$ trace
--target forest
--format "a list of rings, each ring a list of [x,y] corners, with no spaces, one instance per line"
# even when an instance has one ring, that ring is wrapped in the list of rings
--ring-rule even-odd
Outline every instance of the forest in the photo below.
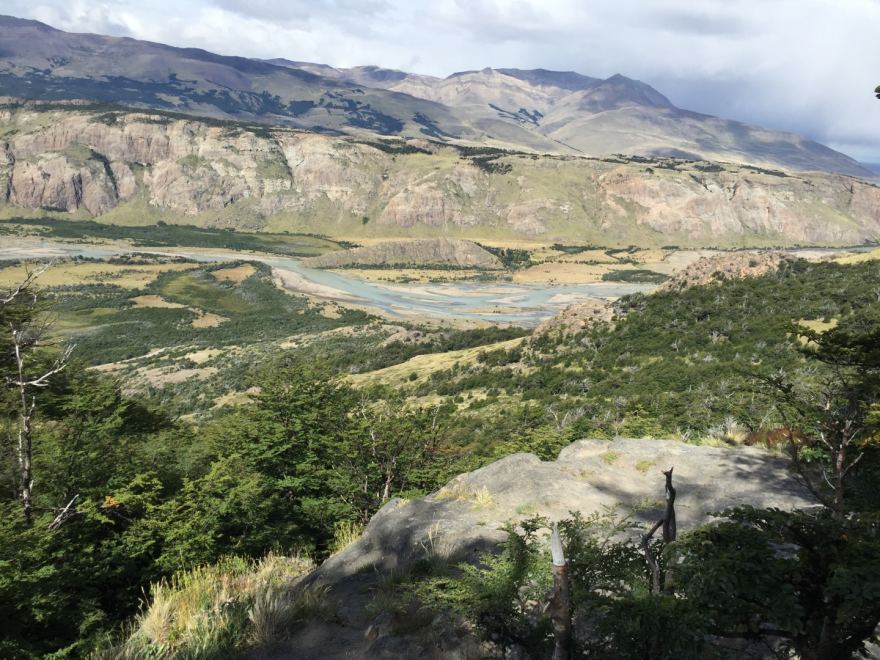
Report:
[[[686,442],[756,444],[790,452],[821,503],[814,512],[728,510],[716,525],[688,531],[673,543],[655,546],[665,573],[676,573],[660,592],[652,589],[639,545],[615,534],[627,520],[587,513],[561,525],[573,569],[573,608],[594,623],[596,634],[577,648],[578,657],[706,657],[709,641],[732,636],[752,641],[773,637],[802,658],[842,658],[858,651],[880,620],[880,544],[877,494],[880,369],[880,273],[873,262],[850,265],[793,261],[760,278],[721,281],[680,291],[630,296],[616,302],[614,321],[573,334],[505,329],[459,330],[423,328],[420,342],[390,341],[362,311],[325,316],[304,300],[275,291],[260,268],[234,287],[211,278],[209,266],[161,275],[144,289],[124,292],[114,286],[42,287],[36,276],[0,293],[3,465],[0,481],[0,657],[87,657],[117,644],[148,599],[199,570],[284,556],[320,561],[336,550],[392,497],[412,498],[437,490],[453,476],[517,451],[530,451],[547,460],[576,438],[673,437]],[[518,594],[543,588],[549,558],[535,535],[544,520],[511,531],[505,548],[476,565],[425,566],[401,580],[395,598],[468,616],[486,637],[519,646],[542,658],[552,640],[548,619],[522,611]],[[240,358],[222,363],[213,377],[253,389],[242,406],[202,406],[189,382],[130,393],[117,374],[89,368],[104,361],[123,360],[159,346],[241,344],[243,336],[253,338]],[[247,606],[240,625],[205,651],[152,648],[150,657],[229,657],[248,649]],[[187,308],[136,309],[128,301],[133,294],[158,295],[223,316],[227,322],[194,332]],[[125,317],[123,326],[69,323],[100,308]],[[407,370],[407,360],[430,355],[447,358],[428,370]],[[304,339],[284,350],[272,342],[294,331]]]

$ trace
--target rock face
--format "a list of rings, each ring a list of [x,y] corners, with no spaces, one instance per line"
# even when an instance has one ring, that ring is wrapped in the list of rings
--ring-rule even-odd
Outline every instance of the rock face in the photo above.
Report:
[[[373,246],[356,248],[330,253],[321,256],[303,260],[303,265],[316,268],[334,268],[355,265],[432,265],[495,270],[502,268],[501,262],[491,253],[471,241],[442,238],[407,241],[392,241]]]
[[[639,514],[643,520],[655,520],[662,512],[663,480],[660,470],[675,466],[677,520],[681,530],[707,522],[711,512],[740,505],[787,508],[809,506],[816,503],[788,470],[788,461],[755,448],[721,448],[691,445],[671,440],[618,439],[614,441],[579,441],[563,449],[555,462],[543,462],[531,454],[514,454],[473,472],[458,476],[437,493],[415,501],[392,500],[373,517],[362,538],[321,565],[320,574],[327,579],[353,574],[368,565],[389,571],[419,556],[428,542],[451,556],[472,547],[490,545],[505,538],[499,527],[508,520],[524,519],[536,513],[554,519],[567,517],[572,510],[588,513],[608,506],[635,507],[638,503],[655,502],[656,508]]]
[[[328,560],[309,578],[309,583],[326,583],[338,605],[338,622],[310,626],[272,657],[335,658],[431,657],[440,658],[493,657],[472,637],[459,631],[442,629],[448,622],[434,621],[432,635],[397,636],[389,632],[388,622],[371,618],[365,612],[370,594],[382,580],[419,559],[437,554],[465,561],[506,539],[502,524],[541,514],[553,520],[569,517],[572,510],[588,514],[605,506],[619,505],[623,514],[637,506],[648,506],[636,517],[649,525],[661,516],[663,505],[663,469],[675,468],[677,522],[681,531],[708,521],[710,512],[740,505],[789,509],[816,504],[788,470],[787,460],[753,448],[715,448],[662,440],[619,439],[611,442],[583,440],[564,449],[555,462],[542,462],[532,454],[516,454],[456,478],[438,492],[415,501],[391,500],[374,516],[360,539]]]
[[[24,208],[81,211],[127,222],[173,221],[239,228],[303,231],[349,237],[398,238],[499,236],[506,238],[539,237],[546,241],[699,246],[798,244],[851,244],[880,239],[880,187],[860,180],[835,174],[793,174],[746,166],[675,160],[619,157],[600,159],[492,152],[487,155],[428,141],[380,143],[281,129],[255,128],[233,123],[204,122],[159,114],[116,111],[79,104],[37,104],[8,101],[0,104],[0,203]]]

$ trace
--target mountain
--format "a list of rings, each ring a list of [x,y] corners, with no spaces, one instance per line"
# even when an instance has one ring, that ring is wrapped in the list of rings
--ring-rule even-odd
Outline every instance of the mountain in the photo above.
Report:
[[[466,145],[482,145],[551,154],[673,156],[694,160],[709,159],[804,171],[824,170],[871,178],[875,174],[843,154],[795,134],[769,130],[680,109],[650,85],[618,74],[604,80],[572,72],[502,68],[460,72],[441,79],[371,66],[340,69],[321,64],[276,59],[267,61],[217,55],[203,50],[100,35],[66,33],[35,21],[0,16],[0,92],[7,96],[49,100],[86,99],[216,118],[231,118],[334,134],[423,137]]]
[[[410,118],[414,115],[428,116],[445,131],[476,139],[476,134],[459,125],[450,110],[437,104],[383,90],[361,87],[303,70],[240,57],[221,56],[198,49],[168,47],[162,44],[88,34],[68,34],[38,22],[0,16],[0,89],[5,95],[39,99],[87,99],[215,117],[234,117],[316,130],[355,132],[365,130],[380,134],[418,133],[419,125]]]
[[[164,221],[255,230],[300,231],[355,238],[404,238],[521,239],[613,245],[752,246],[804,244],[850,244],[880,240],[880,187],[858,179],[830,173],[797,174],[754,166],[642,156],[594,158],[514,152],[461,146],[423,139],[399,140],[338,136],[228,121],[203,120],[155,111],[134,111],[83,102],[8,101],[0,103],[0,213],[13,216],[25,208],[101,216],[107,222],[147,224]]]

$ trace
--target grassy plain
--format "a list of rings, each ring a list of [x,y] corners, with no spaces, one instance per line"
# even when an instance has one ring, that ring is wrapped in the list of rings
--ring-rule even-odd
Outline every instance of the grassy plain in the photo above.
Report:
[[[464,367],[477,364],[478,355],[482,352],[500,350],[508,350],[519,346],[525,341],[525,337],[513,339],[484,345],[472,348],[420,355],[415,356],[401,363],[366,373],[348,376],[347,380],[356,386],[377,385],[385,385],[398,386],[408,383],[414,384],[427,381],[433,373],[458,365]]]
[[[134,264],[82,261],[73,262],[69,261],[54,265],[46,270],[38,279],[43,287],[75,286],[104,284],[131,290],[144,288],[157,279],[162,273],[187,271],[197,268],[197,264],[189,263],[169,263],[165,262]],[[33,269],[32,265],[17,264],[0,269],[0,287],[8,287],[22,280],[28,268]],[[146,306],[149,301],[141,301],[141,305]]]
[[[880,261],[880,247],[869,252],[854,254],[850,254],[836,259],[837,262],[843,264],[856,264],[871,261]]]

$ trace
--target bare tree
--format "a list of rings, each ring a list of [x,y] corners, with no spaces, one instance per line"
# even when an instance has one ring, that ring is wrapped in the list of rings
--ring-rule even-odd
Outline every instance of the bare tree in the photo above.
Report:
[[[63,370],[68,362],[74,346],[69,344],[51,365],[40,369],[37,374],[31,373],[29,360],[46,339],[48,324],[46,318],[39,319],[38,295],[35,289],[35,281],[52,264],[44,264],[34,270],[26,269],[25,275],[20,283],[6,291],[0,299],[0,317],[9,330],[9,373],[5,376],[7,386],[16,390],[18,411],[17,455],[18,488],[26,524],[33,524],[33,424],[36,407],[36,391],[49,386],[52,378]],[[74,505],[75,498],[62,509],[61,519]]]
[[[558,525],[554,523],[551,536],[551,551],[554,585],[547,606],[551,616],[551,620],[554,637],[554,649],[551,660],[569,660],[572,656],[572,641],[573,637],[572,626],[569,575]]]
[[[663,539],[664,544],[669,544],[677,539],[677,530],[675,508],[676,490],[673,486],[672,481],[673,466],[669,470],[663,471],[665,478],[665,493],[666,503],[663,517],[656,522],[652,527],[642,538],[642,545],[651,575],[651,593],[659,593],[663,587],[665,581],[667,589],[671,587],[671,581],[668,574],[663,578],[659,562],[651,550],[650,542],[656,531],[662,527]]]

